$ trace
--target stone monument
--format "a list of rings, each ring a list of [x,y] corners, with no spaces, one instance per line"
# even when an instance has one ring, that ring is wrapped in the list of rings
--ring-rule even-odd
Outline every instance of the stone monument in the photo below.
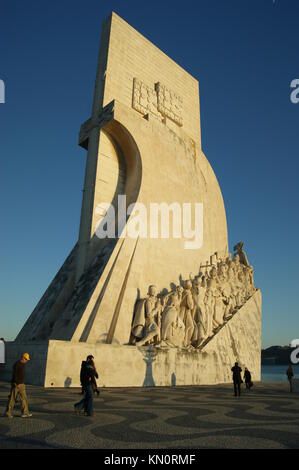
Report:
[[[215,175],[201,148],[199,94],[199,82],[113,12],[103,24],[91,117],[80,127],[79,144],[87,153],[86,167],[78,242],[73,248],[14,342],[7,344],[7,372],[22,351],[27,350],[32,358],[27,372],[29,382],[49,387],[78,386],[81,361],[90,353],[94,356],[100,375],[99,386],[168,386],[174,382],[178,385],[216,384],[231,381],[231,368],[236,360],[251,371],[253,380],[260,380],[261,326],[261,293],[254,285],[252,268],[243,249],[243,242],[237,243],[233,257],[229,254],[225,210],[222,195]],[[201,228],[196,223],[195,216],[189,217],[196,229],[183,236],[161,236],[153,225],[149,213],[152,204],[159,208],[158,214],[165,217],[165,211],[175,219],[188,204],[201,204],[203,214]],[[148,234],[129,235],[135,227],[137,210],[148,210],[141,228],[150,227]]]

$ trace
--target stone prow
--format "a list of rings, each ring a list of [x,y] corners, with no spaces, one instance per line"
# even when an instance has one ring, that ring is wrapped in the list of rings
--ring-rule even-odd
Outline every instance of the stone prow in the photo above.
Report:
[[[29,352],[31,360],[27,367],[27,383],[49,387],[80,387],[80,368],[82,359],[89,354],[93,354],[99,374],[99,387],[128,387],[171,386],[174,374],[177,386],[228,383],[232,381],[231,368],[237,360],[244,371],[245,366],[251,371],[253,381],[261,381],[261,293],[259,288],[254,294],[216,333],[201,349],[186,350],[177,348],[160,349],[152,346],[138,347],[134,346],[51,340],[47,343],[41,344],[28,343],[23,344],[7,343],[6,354],[7,361],[5,369],[1,374],[0,379],[10,380],[12,365],[25,350]]]

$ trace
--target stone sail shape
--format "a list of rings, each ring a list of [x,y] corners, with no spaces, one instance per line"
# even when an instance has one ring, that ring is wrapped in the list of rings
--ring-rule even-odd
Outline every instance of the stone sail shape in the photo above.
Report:
[[[198,81],[135,30],[116,14],[112,12],[103,25],[91,118],[81,125],[78,144],[87,151],[85,175],[78,242],[55,277],[14,342],[7,347],[10,358],[25,346],[39,366],[38,382],[50,386],[75,385],[83,354],[88,351],[109,369],[106,384],[122,385],[115,362],[121,356],[130,363],[134,357],[137,363],[152,346],[145,341],[143,346],[137,347],[132,340],[132,324],[137,303],[146,298],[149,286],[153,283],[160,289],[170,293],[179,280],[190,279],[190,273],[198,273],[209,260],[229,260],[226,217],[222,194],[213,170],[202,150],[201,143]],[[141,237],[133,239],[126,235],[113,238],[100,238],[96,235],[105,229],[106,204],[113,204],[117,233],[124,233],[133,218],[126,210],[141,203],[149,215],[152,203],[183,206],[186,202],[193,204],[203,203],[203,244],[195,249],[186,249],[184,238]],[[73,363],[66,378],[63,364],[52,369],[62,349],[73,352]],[[188,378],[177,377],[177,383],[198,383],[198,375],[190,373]],[[229,347],[234,350],[233,344],[239,344],[240,352],[246,347],[237,332]],[[173,350],[166,352],[160,348],[157,352],[156,364],[159,357],[174,356]],[[177,362],[187,354],[178,348],[175,353]],[[199,362],[204,356],[204,349],[194,351]],[[260,313],[255,316],[255,331],[259,332]],[[230,322],[242,321],[239,309]],[[199,383],[205,383],[208,372],[203,370]],[[167,376],[159,379],[159,384],[168,385]],[[125,196],[121,208],[118,203],[119,196]],[[254,364],[259,353],[254,351]],[[32,360],[32,371],[37,367]],[[257,292],[252,296],[260,299]],[[189,367],[194,367],[194,358]]]

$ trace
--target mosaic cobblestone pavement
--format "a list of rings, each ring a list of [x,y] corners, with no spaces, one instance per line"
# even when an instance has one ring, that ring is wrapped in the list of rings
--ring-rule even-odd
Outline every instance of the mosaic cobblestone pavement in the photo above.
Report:
[[[0,448],[50,448],[155,449],[178,448],[182,449],[229,448],[299,448],[299,394],[290,394],[286,383],[256,384],[250,392],[245,391],[240,397],[234,398],[231,385],[166,388],[101,389],[100,397],[94,399],[95,409],[95,417],[76,416],[73,411],[73,404],[80,399],[79,389],[44,389],[40,387],[27,386],[27,391],[32,418],[20,419],[20,404],[15,405],[14,420],[3,417],[10,384],[0,382]]]

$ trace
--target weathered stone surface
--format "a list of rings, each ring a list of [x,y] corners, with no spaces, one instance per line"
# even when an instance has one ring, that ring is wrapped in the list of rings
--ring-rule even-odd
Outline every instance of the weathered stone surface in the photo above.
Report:
[[[33,358],[27,366],[27,376],[29,383],[43,385],[47,387],[80,386],[79,374],[82,359],[89,354],[93,355],[100,375],[99,380],[100,386],[112,387],[149,386],[190,385],[214,384],[231,382],[232,378],[231,368],[237,359],[244,371],[245,365],[250,370],[254,381],[260,380],[260,374],[261,362],[260,358],[261,342],[261,294],[258,290],[251,299],[241,308],[201,350],[187,350],[178,348],[164,349],[149,347],[138,347],[126,345],[91,344],[84,342],[73,342],[50,340],[48,345],[36,345],[31,343],[22,345],[8,344],[7,351],[7,364],[9,369],[15,360],[25,349]],[[46,365],[42,371],[38,369],[38,365],[46,359]]]

